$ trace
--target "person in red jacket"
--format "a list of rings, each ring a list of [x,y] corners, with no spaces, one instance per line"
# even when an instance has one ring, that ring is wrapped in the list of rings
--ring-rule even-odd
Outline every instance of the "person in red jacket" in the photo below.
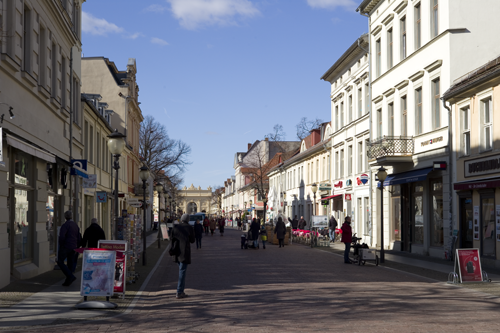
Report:
[[[345,245],[344,259],[344,263],[349,264],[351,264],[351,261],[349,259],[349,255],[352,239],[352,230],[350,225],[351,223],[351,217],[347,216],[346,215],[345,221],[341,228],[342,232],[342,236],[341,240]]]

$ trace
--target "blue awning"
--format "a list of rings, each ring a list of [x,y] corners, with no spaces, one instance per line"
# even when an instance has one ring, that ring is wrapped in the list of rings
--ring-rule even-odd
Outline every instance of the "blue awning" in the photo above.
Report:
[[[401,173],[389,175],[384,182],[384,186],[394,185],[414,182],[421,181],[425,180],[429,172],[433,171],[433,167],[432,167]]]

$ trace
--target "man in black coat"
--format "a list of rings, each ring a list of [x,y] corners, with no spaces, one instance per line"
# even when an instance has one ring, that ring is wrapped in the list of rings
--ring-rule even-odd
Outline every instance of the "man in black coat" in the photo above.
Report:
[[[188,295],[184,293],[186,272],[188,264],[191,264],[191,257],[190,244],[195,242],[194,228],[189,225],[189,214],[183,214],[181,218],[181,223],[174,225],[172,233],[172,242],[175,238],[179,242],[180,254],[175,257],[175,262],[177,262],[179,267],[179,278],[178,282],[176,298],[179,299],[187,297]]]
[[[333,215],[332,215],[329,221],[329,232],[330,242],[332,242],[332,244],[335,240],[335,231],[338,225],[337,221],[336,220]]]
[[[279,243],[279,248],[284,247],[284,239],[286,235],[286,228],[285,224],[280,215],[280,218],[279,216],[274,231],[274,235],[275,233]]]
[[[298,228],[298,224],[299,222],[296,214],[294,218],[292,221],[289,217],[288,219],[292,226],[292,230],[293,228],[294,230]]]
[[[62,286],[69,286],[77,279],[73,274],[76,267],[76,260],[77,258],[75,249],[80,247],[81,237],[80,230],[77,224],[73,220],[72,211],[66,211],[64,214],[66,221],[61,227],[59,234],[59,248],[57,262],[58,265],[66,277],[66,279]],[[67,258],[67,265],[64,263]]]
[[[82,247],[85,248],[85,247],[92,248],[97,248],[98,246],[98,241],[100,240],[104,240],[106,239],[105,234],[102,228],[100,227],[96,218],[92,218],[91,223],[91,225],[85,230],[84,235],[82,241]]]
[[[298,229],[304,230],[307,224],[307,223],[304,219],[302,215],[301,218],[298,222]]]

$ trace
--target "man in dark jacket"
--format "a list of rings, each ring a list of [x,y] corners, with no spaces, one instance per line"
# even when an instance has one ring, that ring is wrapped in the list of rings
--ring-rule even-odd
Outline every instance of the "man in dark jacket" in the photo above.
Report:
[[[104,240],[106,239],[105,234],[102,228],[100,227],[96,218],[92,218],[91,223],[91,225],[85,230],[84,235],[82,241],[82,247],[85,248],[85,247],[92,248],[97,248],[98,246],[98,241],[100,240]]]
[[[258,223],[256,218],[253,218],[252,222],[250,226],[250,232],[252,236],[253,244],[254,248],[257,249],[258,245],[258,240],[260,229],[260,223]]]
[[[345,245],[344,259],[344,263],[348,264],[352,264],[349,258],[349,254],[352,240],[352,229],[350,225],[351,223],[351,217],[347,216],[346,215],[345,221],[341,228],[342,232],[342,236],[341,240]]]
[[[64,214],[66,221],[61,227],[59,235],[59,249],[57,263],[63,273],[66,277],[66,279],[62,286],[70,286],[76,279],[72,271],[76,266],[74,261],[76,260],[75,249],[80,247],[81,239],[80,231],[78,226],[72,219],[72,212],[67,210]],[[63,262],[67,259],[67,265]]]
[[[333,215],[332,215],[329,221],[329,232],[330,242],[332,242],[332,244],[335,240],[335,231],[338,225],[337,221],[336,220]]]
[[[293,228],[294,230],[298,228],[299,221],[298,220],[297,216],[296,214],[294,218],[292,221],[289,217],[288,219],[292,226],[292,230]]]
[[[183,214],[181,218],[181,223],[174,225],[172,233],[172,242],[174,238],[179,242],[180,254],[174,258],[176,263],[177,261],[179,268],[179,278],[178,282],[176,298],[179,299],[187,297],[188,295],[184,293],[186,272],[188,264],[191,264],[191,258],[190,243],[195,243],[195,237],[193,228],[189,224],[189,214]]]
[[[224,232],[225,222],[225,218],[223,217],[221,217],[218,222],[219,226],[220,235],[223,236]]]
[[[278,217],[278,220],[275,227],[274,232],[275,233],[279,243],[279,248],[284,247],[284,240],[286,233],[286,227],[281,217]]]
[[[305,229],[305,228],[307,224],[307,223],[304,219],[302,215],[301,218],[298,222],[298,229],[302,229],[301,230]]]

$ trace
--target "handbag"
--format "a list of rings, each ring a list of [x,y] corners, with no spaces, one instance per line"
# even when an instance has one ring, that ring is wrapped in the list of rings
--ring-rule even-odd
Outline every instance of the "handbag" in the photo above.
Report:
[[[168,252],[170,256],[179,256],[181,251],[180,250],[180,243],[178,239],[174,238],[172,238],[171,242],[168,244],[167,249]]]

